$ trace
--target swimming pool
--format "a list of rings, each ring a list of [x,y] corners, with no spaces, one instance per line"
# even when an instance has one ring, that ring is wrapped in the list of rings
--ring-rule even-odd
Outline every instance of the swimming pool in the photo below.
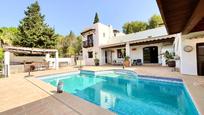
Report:
[[[197,115],[199,114],[186,90],[185,86],[183,85],[182,81],[178,80],[168,80],[143,76],[139,76],[131,72],[112,71],[102,72],[98,74],[94,74],[94,72],[82,71],[79,73],[65,74],[55,75],[39,78],[42,80],[54,86],[57,86],[58,81],[62,81],[64,84],[64,91],[72,94],[104,108],[108,109],[120,115],[150,115],[148,114],[155,115]]]

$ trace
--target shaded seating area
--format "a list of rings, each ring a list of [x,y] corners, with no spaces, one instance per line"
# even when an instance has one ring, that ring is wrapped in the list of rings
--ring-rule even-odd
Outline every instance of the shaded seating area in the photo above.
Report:
[[[7,46],[5,46],[3,47],[4,51],[4,57],[3,74],[5,76],[9,76],[11,72],[10,70],[11,68],[11,62],[10,53],[21,54],[25,54],[26,56],[33,55],[37,55],[36,57],[38,57],[38,55],[43,56],[45,57],[45,60],[43,61],[37,61],[25,60],[22,66],[24,65],[24,70],[25,72],[36,71],[40,71],[49,69],[50,68],[49,64],[50,66],[49,60],[46,59],[50,57],[50,54],[54,54],[55,55],[53,67],[55,68],[53,69],[58,69],[59,67],[58,50],[54,49],[45,49],[35,48],[19,47]],[[13,66],[12,69],[14,69]]]
[[[48,70],[49,68],[49,62],[33,62],[29,64],[24,64],[24,71],[26,72],[33,71],[37,71]]]

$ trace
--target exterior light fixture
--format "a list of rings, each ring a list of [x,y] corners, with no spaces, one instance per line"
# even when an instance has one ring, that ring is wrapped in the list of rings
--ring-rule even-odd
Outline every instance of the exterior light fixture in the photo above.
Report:
[[[62,81],[59,81],[57,87],[57,93],[62,93],[63,91],[63,85],[64,85]]]

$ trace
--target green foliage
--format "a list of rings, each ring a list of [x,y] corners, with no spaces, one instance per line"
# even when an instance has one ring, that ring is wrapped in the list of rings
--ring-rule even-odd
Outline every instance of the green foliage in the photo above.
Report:
[[[78,54],[79,56],[82,51],[82,37],[80,36],[79,35],[76,39],[76,45],[75,43],[76,52],[77,56]]]
[[[82,43],[82,39],[79,35],[79,37],[76,37],[74,33],[71,31],[67,36],[63,37],[64,36],[59,36],[58,40],[58,44],[57,46],[60,53],[60,56],[63,57],[67,57],[79,55],[82,49],[81,45]]]
[[[149,27],[148,28],[150,29],[158,27],[163,24],[163,21],[160,15],[156,15],[156,14],[152,16],[149,20]]]
[[[100,61],[97,57],[97,52],[95,52],[95,57],[94,62],[97,67],[99,65],[99,61]]]
[[[3,48],[0,48],[0,71],[2,68],[2,64],[3,66],[2,62],[4,58],[4,55]]]
[[[14,27],[4,27],[0,28],[0,37],[1,45],[11,45],[13,40],[16,38],[18,31],[18,29]]]
[[[149,29],[155,28],[161,26],[159,25],[163,24],[163,22],[161,18],[161,16],[157,15],[153,15],[149,20],[148,24],[147,22],[137,21],[128,22],[124,24],[122,28],[123,28],[123,32],[127,34],[133,33],[146,30]]]
[[[95,65],[98,65],[100,60],[97,58],[95,59],[94,60]]]
[[[124,59],[124,61],[129,61],[130,57],[129,56],[125,56]]]
[[[99,17],[97,11],[94,18],[94,20],[93,24],[100,22],[99,21]]]
[[[166,63],[170,60],[174,59],[175,53],[170,53],[169,51],[165,51],[164,55],[163,53],[165,60],[166,58]]]
[[[80,37],[74,37],[73,40],[72,38],[69,46],[68,49],[68,56],[74,56],[79,55],[82,49],[81,45],[82,47],[81,43],[82,45],[82,38]]]
[[[0,61],[2,61],[4,57],[4,55],[3,48],[0,48]]]
[[[59,57],[63,57],[62,49],[64,36],[60,35],[57,35],[56,39],[57,45],[56,43],[56,47],[59,53]]]
[[[40,7],[37,1],[36,2],[30,5],[25,12],[25,17],[20,21],[20,25],[18,27],[19,32],[18,35],[14,41],[14,45],[26,47],[30,47],[45,48],[55,48],[56,44],[56,40],[57,36],[55,35],[55,31],[54,29],[49,27],[44,21],[44,17],[46,17],[40,13]]]
[[[69,57],[75,53],[72,52],[76,52],[72,50],[75,50],[71,47],[73,47],[73,42],[75,42],[75,38],[76,38],[75,34],[71,31],[70,32],[67,36],[65,36],[62,49],[64,56],[62,57]]]
[[[146,22],[136,21],[132,21],[134,22],[128,22],[124,24],[123,28],[123,32],[127,34],[136,32],[143,31],[147,29],[148,25]]]

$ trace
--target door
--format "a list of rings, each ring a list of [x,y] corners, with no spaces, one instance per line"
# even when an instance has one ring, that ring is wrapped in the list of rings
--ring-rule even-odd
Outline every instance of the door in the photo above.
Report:
[[[156,46],[150,46],[152,47],[147,47],[143,48],[143,57],[144,63],[158,63],[158,47]]]
[[[112,52],[111,51],[107,51],[107,63],[110,64],[112,63]]]
[[[197,65],[198,75],[204,75],[204,43],[201,43],[197,44]]]
[[[105,63],[107,64],[108,63],[107,56],[107,51],[105,51]]]

